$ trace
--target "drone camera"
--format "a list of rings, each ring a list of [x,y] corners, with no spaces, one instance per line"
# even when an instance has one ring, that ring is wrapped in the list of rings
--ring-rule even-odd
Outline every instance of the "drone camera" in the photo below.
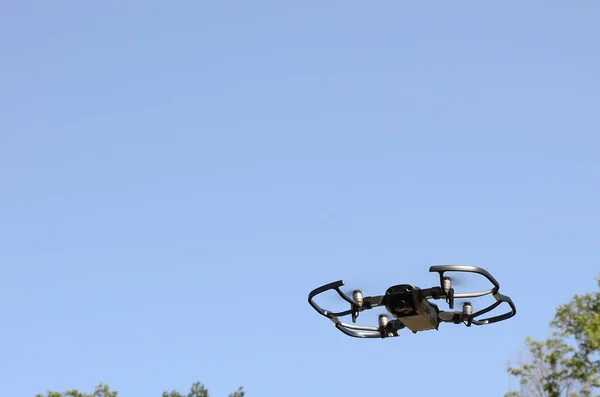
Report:
[[[412,314],[415,309],[415,305],[412,286],[404,284],[405,285],[396,285],[387,289],[385,302],[386,306],[390,312],[396,317]]]

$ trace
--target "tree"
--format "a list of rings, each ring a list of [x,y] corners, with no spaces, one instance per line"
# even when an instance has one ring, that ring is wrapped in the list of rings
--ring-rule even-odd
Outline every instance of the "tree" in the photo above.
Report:
[[[508,371],[510,375],[520,379],[520,392],[513,391],[508,393],[504,397],[559,397],[563,396],[576,397],[589,397],[600,385],[600,360],[597,356],[600,352],[600,291],[583,295],[575,295],[571,301],[558,307],[550,326],[555,330],[550,338],[544,341],[538,341],[527,337],[526,344],[530,356],[528,361],[515,368],[509,366]],[[600,290],[600,277],[597,281]]]
[[[110,391],[110,387],[100,382],[92,393],[83,393],[77,390],[71,390],[63,392],[49,391],[45,395],[37,394],[36,397],[118,397],[118,391]],[[183,394],[177,391],[163,392],[162,397],[210,397],[208,390],[200,382],[196,382],[192,386],[190,390],[187,394]],[[241,386],[235,393],[230,393],[228,397],[245,397],[245,392]]]
[[[162,397],[210,397],[208,390],[199,382],[197,382],[192,385],[190,392],[186,395],[180,393],[176,391],[167,392],[163,392]],[[229,394],[229,397],[244,397],[245,393],[241,386],[236,392]]]
[[[101,383],[95,387],[94,393],[83,393],[79,391],[74,389],[63,392],[49,391],[46,395],[38,394],[37,393],[36,397],[118,397],[118,392],[110,390],[109,386]]]

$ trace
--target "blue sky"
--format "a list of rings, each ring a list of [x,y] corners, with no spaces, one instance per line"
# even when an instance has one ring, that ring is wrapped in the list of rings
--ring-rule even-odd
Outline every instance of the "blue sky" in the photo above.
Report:
[[[48,389],[91,388],[102,380],[128,396],[158,396],[166,389],[186,390],[198,379],[217,397],[244,386],[250,397],[376,395],[398,388],[404,394],[447,387],[446,396],[502,395],[508,388],[507,361],[516,359],[526,336],[545,337],[555,308],[575,294],[593,290],[599,273],[600,125],[597,113],[600,97],[599,2],[378,2],[162,2],[154,1],[53,2],[3,1],[0,14],[0,241],[1,371],[5,395],[31,396]],[[305,298],[311,289],[339,278],[374,295],[393,284],[437,285],[430,264],[473,264],[491,271],[518,306],[519,315],[503,323],[471,329],[447,325],[442,330],[386,340],[359,340],[346,337],[310,308]]]

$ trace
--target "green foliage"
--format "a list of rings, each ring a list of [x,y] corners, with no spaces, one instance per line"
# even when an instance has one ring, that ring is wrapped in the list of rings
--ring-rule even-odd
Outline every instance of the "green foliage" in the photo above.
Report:
[[[180,393],[176,391],[167,392],[163,392],[162,397],[209,397],[208,391],[201,383],[197,382],[192,385],[190,392],[186,395]]]
[[[74,389],[63,392],[49,391],[46,395],[38,394],[37,393],[36,397],[118,397],[118,392],[110,390],[109,386],[102,383],[98,384],[93,393],[83,393],[79,391]]]
[[[582,296],[576,294],[572,301],[564,305],[562,305],[557,309],[555,317],[550,325],[558,330],[558,334],[564,337],[573,337],[577,342],[579,350],[583,355],[590,355],[600,352],[600,292],[586,294]],[[600,277],[597,281],[600,290]]]
[[[162,397],[210,397],[208,390],[199,382],[197,382],[192,385],[190,392],[186,395],[180,393],[176,391],[167,392],[163,392]],[[245,392],[241,386],[236,392],[230,393],[228,397],[245,397]]]
[[[118,397],[118,391],[111,391],[107,385],[100,383],[91,394],[81,392],[77,390],[71,390],[63,392],[49,391],[45,395],[37,394],[36,397]],[[196,382],[192,386],[190,390],[187,394],[183,394],[177,391],[163,392],[161,397],[210,397],[208,390],[200,382]],[[245,397],[245,392],[241,386],[236,392],[232,393],[227,397]]]
[[[236,392],[229,394],[229,396],[227,397],[243,397],[245,396],[245,392],[241,386]]]
[[[576,376],[579,372],[579,362],[574,355],[575,349],[558,338],[550,338],[542,342],[528,338],[525,343],[531,356],[531,363],[524,364],[518,368],[509,368],[509,373],[513,376],[520,377],[521,395],[513,391],[513,395],[559,397],[563,395],[571,396],[578,390],[584,393],[586,385],[581,385]]]
[[[596,292],[580,296],[576,294],[570,302],[558,307],[554,318],[550,324],[555,330],[553,336],[545,341],[538,341],[528,338],[526,344],[530,358],[529,362],[523,364],[518,368],[509,367],[508,371],[510,375],[520,379],[520,392],[512,391],[506,394],[505,397],[559,397],[563,396],[574,397],[591,397],[593,391],[600,386],[600,360],[594,358],[600,351],[600,293]],[[600,290],[600,277],[597,284]],[[576,343],[569,343],[572,339]]]

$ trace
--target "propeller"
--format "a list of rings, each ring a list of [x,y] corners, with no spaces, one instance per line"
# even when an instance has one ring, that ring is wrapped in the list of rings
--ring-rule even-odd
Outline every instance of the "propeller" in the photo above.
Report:
[[[452,310],[458,306],[462,306],[462,301],[454,298],[455,294],[459,293],[463,286],[467,284],[467,278],[464,273],[453,273],[451,277],[447,274],[443,276],[442,287],[449,295],[447,302]],[[457,289],[459,290],[457,293]]]
[[[452,282],[452,286],[454,287],[458,287],[465,286],[467,283],[467,279],[464,274],[458,274],[450,276],[445,276],[450,278]]]
[[[355,291],[359,291],[364,294],[363,292],[363,288],[356,288],[345,286],[341,288],[341,290],[342,292],[349,297],[352,297]]]

